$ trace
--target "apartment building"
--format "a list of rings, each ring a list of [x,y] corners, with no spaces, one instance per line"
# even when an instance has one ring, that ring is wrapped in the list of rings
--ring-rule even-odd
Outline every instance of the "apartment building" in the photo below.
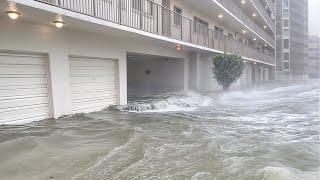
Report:
[[[309,36],[309,52],[308,69],[308,76],[310,79],[314,79],[315,78],[319,79],[320,67],[320,38],[317,36]]]
[[[277,79],[284,80],[296,80],[307,79],[307,73],[308,51],[308,0],[276,0],[276,18],[277,24],[276,22],[277,35],[276,39],[277,47],[276,57],[277,73]]]
[[[212,74],[212,57],[219,53],[231,53],[240,55],[246,60],[246,70],[236,86],[248,86],[275,79],[275,2],[271,0],[151,0],[12,0],[0,2],[0,107],[0,123],[15,123],[26,119],[31,121],[49,118],[57,118],[64,115],[101,110],[109,105],[122,105],[127,103],[128,96],[135,96],[144,93],[167,90],[188,90],[209,91],[219,88]]]

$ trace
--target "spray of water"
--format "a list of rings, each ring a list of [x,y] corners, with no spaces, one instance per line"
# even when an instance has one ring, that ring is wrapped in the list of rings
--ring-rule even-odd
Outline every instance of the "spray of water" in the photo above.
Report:
[[[128,105],[115,107],[116,109],[121,111],[138,112],[164,112],[187,111],[191,111],[201,107],[207,106],[211,103],[213,99],[207,96],[202,95],[194,92],[170,92],[166,93],[158,94],[154,95],[150,95],[138,98],[134,98],[129,101]]]

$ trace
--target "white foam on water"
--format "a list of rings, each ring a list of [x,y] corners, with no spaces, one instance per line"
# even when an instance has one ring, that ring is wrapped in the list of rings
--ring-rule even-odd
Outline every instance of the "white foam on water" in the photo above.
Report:
[[[117,109],[122,111],[137,112],[166,112],[187,111],[191,111],[196,109],[200,107],[207,106],[211,103],[213,99],[207,96],[202,95],[194,92],[190,92],[184,93],[180,92],[182,93],[169,93],[158,95],[156,95],[150,98],[145,98],[144,100],[129,102],[128,105],[122,106],[117,107]]]
[[[319,174],[312,172],[303,172],[296,169],[285,167],[278,167],[268,166],[261,170],[259,173],[262,174],[263,178],[266,180],[318,180],[319,178]]]

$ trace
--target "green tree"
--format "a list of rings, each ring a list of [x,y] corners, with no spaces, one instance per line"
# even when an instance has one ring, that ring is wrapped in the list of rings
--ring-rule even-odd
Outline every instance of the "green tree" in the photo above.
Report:
[[[229,89],[229,88],[242,74],[245,67],[245,64],[243,59],[238,55],[234,55],[223,53],[225,54],[221,54],[217,55],[213,58],[213,62],[214,66],[213,71],[215,77],[219,85],[223,87],[224,90]]]

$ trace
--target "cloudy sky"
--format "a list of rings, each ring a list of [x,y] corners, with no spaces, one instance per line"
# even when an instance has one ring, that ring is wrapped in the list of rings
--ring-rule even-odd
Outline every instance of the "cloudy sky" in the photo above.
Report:
[[[320,0],[309,0],[309,34],[312,35],[316,35],[320,36]]]

